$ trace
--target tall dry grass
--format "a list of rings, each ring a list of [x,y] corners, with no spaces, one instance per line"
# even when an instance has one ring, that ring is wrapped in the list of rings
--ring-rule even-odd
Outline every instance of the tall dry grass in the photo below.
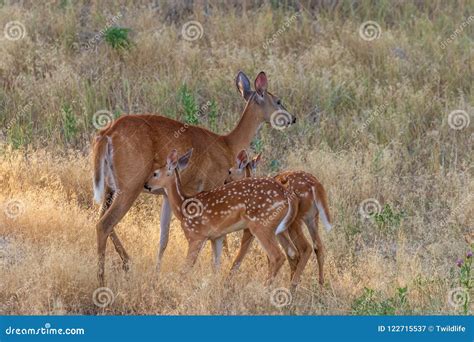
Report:
[[[26,37],[16,41],[2,40],[0,47],[0,119],[2,123],[0,151],[0,258],[0,313],[11,314],[58,313],[159,314],[337,314],[363,311],[364,288],[374,289],[377,297],[366,301],[370,306],[392,305],[397,313],[460,313],[447,300],[448,292],[459,285],[454,261],[468,249],[463,236],[473,232],[472,123],[457,131],[448,125],[448,113],[462,109],[472,118],[472,40],[474,24],[470,23],[443,49],[442,45],[474,12],[471,1],[382,2],[363,1],[237,2],[230,4],[165,2],[153,7],[144,2],[81,1],[72,3],[64,1],[47,5],[31,2],[0,6],[0,26],[16,19],[25,25]],[[323,236],[327,250],[327,282],[323,288],[318,287],[314,256],[304,274],[303,281],[290,306],[276,309],[270,299],[273,288],[288,286],[289,271],[286,266],[272,289],[262,287],[266,258],[256,246],[238,274],[228,283],[224,274],[212,274],[209,249],[205,250],[195,270],[183,278],[179,273],[187,244],[176,221],[172,222],[172,234],[161,275],[154,273],[159,235],[159,198],[143,194],[116,229],[133,259],[132,271],[123,273],[119,257],[108,244],[107,284],[116,295],[114,304],[102,310],[93,304],[92,293],[97,288],[95,226],[98,208],[92,204],[90,165],[88,155],[90,137],[94,131],[92,115],[103,108],[116,114],[150,112],[184,120],[187,109],[180,96],[185,85],[198,107],[210,101],[216,102],[216,122],[207,110],[198,123],[222,133],[234,126],[244,105],[232,81],[240,68],[251,76],[264,69],[269,76],[270,88],[298,118],[298,125],[282,132],[265,127],[251,146],[265,155],[262,174],[287,169],[304,169],[316,175],[327,189],[336,228]],[[121,16],[116,25],[131,28],[132,49],[117,52],[102,38],[89,49],[82,48],[120,11]],[[362,201],[373,198],[392,211],[378,220],[364,218],[359,211]],[[204,28],[202,39],[191,42],[182,39],[181,26],[189,20],[198,20]],[[383,34],[371,43],[360,38],[359,27],[366,20],[377,21]],[[408,290],[405,304],[390,301],[400,287]],[[236,253],[238,234],[231,237],[231,253]],[[12,204],[19,204],[19,216],[11,212]],[[281,30],[273,44],[267,40]],[[230,258],[226,259],[222,270],[229,268]]]

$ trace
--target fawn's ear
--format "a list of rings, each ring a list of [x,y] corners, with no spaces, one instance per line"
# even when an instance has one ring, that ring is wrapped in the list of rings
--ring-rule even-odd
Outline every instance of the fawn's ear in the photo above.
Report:
[[[243,169],[248,163],[248,155],[245,149],[239,152],[236,158],[237,166],[239,169]]]
[[[178,154],[176,149],[173,149],[170,153],[167,158],[167,167],[169,171],[173,170],[177,167],[178,161]]]
[[[263,93],[267,90],[268,82],[266,75],[262,70],[257,76],[255,80],[255,89],[259,95],[263,95]]]
[[[184,170],[188,165],[188,163],[192,155],[193,149],[194,148],[191,148],[183,155],[179,158],[178,163],[178,169],[180,170]]]
[[[241,71],[240,70],[236,77],[236,85],[243,98],[244,98],[247,102],[250,97],[252,93],[249,78]]]
[[[260,153],[253,157],[253,159],[249,162],[250,167],[255,174],[256,170],[256,169],[261,160],[261,153]]]

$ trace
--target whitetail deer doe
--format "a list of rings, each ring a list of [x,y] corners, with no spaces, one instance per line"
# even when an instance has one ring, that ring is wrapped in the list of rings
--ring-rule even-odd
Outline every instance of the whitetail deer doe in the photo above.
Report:
[[[168,152],[173,148],[182,154],[190,148],[194,149],[193,165],[182,173],[183,191],[190,192],[209,190],[224,182],[228,170],[232,165],[234,156],[242,149],[248,148],[259,127],[264,123],[270,123],[275,120],[276,124],[289,126],[296,121],[295,117],[287,112],[281,103],[280,99],[267,91],[267,78],[264,72],[259,73],[255,80],[255,91],[251,90],[250,83],[244,72],[239,72],[236,79],[237,88],[247,102],[240,120],[236,127],[227,135],[218,135],[204,128],[189,125],[158,115],[130,115],[119,118],[110,126],[97,133],[93,146],[94,197],[97,202],[102,201],[100,218],[96,226],[98,255],[98,277],[101,284],[105,284],[104,271],[106,242],[109,235],[122,260],[124,269],[128,269],[129,257],[115,232],[114,228],[128,211],[137,197],[144,189],[144,185],[152,173],[155,160],[165,162]],[[164,195],[160,220],[160,246],[158,256],[158,269],[168,242],[171,211],[168,199],[162,189],[157,189],[154,193]],[[178,138],[174,135],[180,131]]]
[[[323,186],[316,177],[309,173],[301,171],[286,171],[275,176],[274,179],[284,186],[299,199],[299,202],[297,214],[290,228],[290,233],[296,227],[300,227],[302,222],[305,222],[311,237],[313,244],[313,248],[317,258],[319,273],[319,280],[320,284],[324,284],[324,246],[319,234],[318,228],[319,214],[328,232],[332,228],[326,191]],[[226,183],[241,179],[244,177],[250,177],[256,173],[256,168],[262,156],[259,154],[249,161],[246,151],[242,150],[237,157],[237,165],[229,170]],[[246,254],[253,240],[253,236],[248,230],[244,230],[241,243],[241,247],[232,267],[233,271],[237,270]],[[300,262],[305,264],[310,256],[305,252],[300,251]]]
[[[218,187],[210,191],[200,192],[192,197],[187,195],[182,186],[179,171],[185,169],[191,156],[192,149],[178,159],[178,152],[174,149],[168,156],[166,165],[157,169],[145,186],[152,191],[159,188],[164,188],[166,193],[169,198],[173,212],[180,222],[189,246],[186,261],[186,266],[193,266],[205,242],[211,240],[214,254],[215,266],[219,267],[223,239],[226,234],[247,228],[258,240],[266,251],[269,262],[269,272],[267,280],[267,284],[271,283],[284,262],[284,256],[279,247],[277,238],[281,243],[288,258],[292,259],[297,257],[297,250],[285,232],[296,215],[297,200],[288,196],[287,190],[272,178],[248,178]]]

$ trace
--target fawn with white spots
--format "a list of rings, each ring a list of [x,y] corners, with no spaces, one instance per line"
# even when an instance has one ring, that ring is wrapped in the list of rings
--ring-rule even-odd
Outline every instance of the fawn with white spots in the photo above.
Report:
[[[158,188],[163,188],[169,198],[173,212],[180,222],[188,244],[188,251],[186,259],[186,267],[192,267],[196,261],[199,253],[207,240],[211,240],[214,254],[215,266],[219,267],[220,258],[223,240],[226,234],[247,228],[259,241],[267,254],[269,262],[269,272],[266,283],[270,284],[277,274],[284,262],[284,256],[278,244],[279,241],[290,260],[298,257],[298,251],[288,236],[287,229],[295,217],[298,204],[297,199],[289,197],[286,189],[272,178],[248,178],[191,196],[187,195],[183,190],[178,170],[185,170],[192,153],[192,149],[179,158],[175,149],[168,156],[166,164],[156,169],[153,175],[146,183],[146,187],[151,191]]]
[[[327,196],[325,189],[318,179],[309,173],[301,171],[285,171],[275,176],[274,179],[284,186],[299,199],[299,202],[297,214],[289,230],[291,236],[291,231],[298,227],[304,222],[308,229],[313,243],[313,248],[317,258],[319,273],[319,280],[320,284],[324,284],[324,247],[318,229],[319,216],[320,215],[327,232],[332,228]],[[256,172],[256,168],[260,160],[260,154],[249,161],[246,151],[242,150],[237,157],[237,165],[229,170],[229,172],[226,183],[242,179],[244,177],[252,177]],[[254,238],[249,230],[245,230],[243,235],[239,252],[233,264],[232,269],[235,270],[239,267],[249,248]],[[311,253],[300,250],[300,263],[306,263]]]

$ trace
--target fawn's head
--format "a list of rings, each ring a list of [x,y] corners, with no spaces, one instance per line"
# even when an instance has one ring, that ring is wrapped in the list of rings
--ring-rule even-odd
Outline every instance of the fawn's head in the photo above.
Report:
[[[261,121],[269,123],[275,128],[281,129],[296,123],[296,117],[288,112],[283,105],[281,100],[278,96],[274,95],[267,91],[268,83],[267,77],[263,71],[258,74],[254,82],[255,90],[251,90],[250,82],[247,76],[240,70],[236,78],[236,85],[243,98],[247,101],[247,105]]]
[[[155,170],[152,176],[145,185],[145,188],[150,191],[154,191],[161,188],[165,188],[173,183],[175,179],[175,170],[182,170],[186,168],[191,157],[193,149],[188,150],[185,154],[180,157],[178,157],[177,149],[173,149],[168,156],[166,164],[156,169]]]
[[[241,150],[238,154],[236,158],[236,165],[229,169],[227,178],[224,183],[226,184],[234,181],[242,179],[245,177],[251,177],[255,176],[257,166],[261,159],[261,152],[255,156],[250,160],[249,159],[246,150]]]

